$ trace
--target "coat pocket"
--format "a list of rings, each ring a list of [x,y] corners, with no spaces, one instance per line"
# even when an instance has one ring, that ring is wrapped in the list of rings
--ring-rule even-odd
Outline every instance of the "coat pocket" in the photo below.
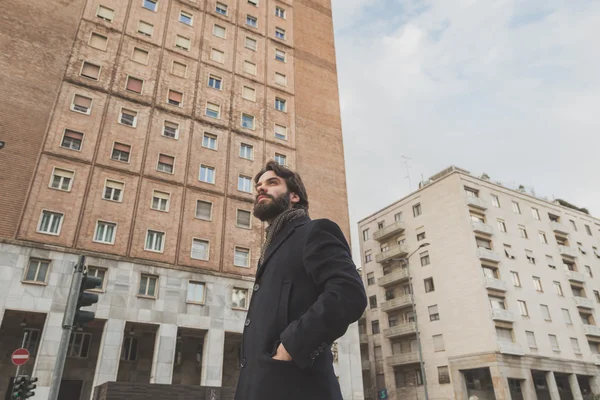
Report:
[[[292,281],[284,281],[282,284],[280,294],[278,307],[277,320],[277,324],[279,332],[282,332],[288,326],[289,322],[289,300],[291,292],[292,285]]]

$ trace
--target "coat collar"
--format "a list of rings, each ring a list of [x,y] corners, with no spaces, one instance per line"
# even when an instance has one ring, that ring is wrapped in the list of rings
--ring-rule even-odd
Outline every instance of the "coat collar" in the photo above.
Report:
[[[270,258],[276,251],[295,231],[298,227],[302,226],[311,221],[310,217],[306,216],[302,216],[291,221],[274,237],[272,242],[269,247],[266,251],[265,257],[262,265],[258,266],[255,280],[258,281],[264,272]]]

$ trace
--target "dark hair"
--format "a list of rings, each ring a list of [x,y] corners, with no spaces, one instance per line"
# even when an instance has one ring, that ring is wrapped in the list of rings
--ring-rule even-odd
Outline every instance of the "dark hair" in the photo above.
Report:
[[[253,182],[257,183],[262,175],[269,171],[273,171],[277,176],[284,179],[288,190],[289,191],[296,194],[299,198],[299,202],[294,204],[293,208],[302,208],[308,212],[309,204],[307,193],[303,182],[299,174],[281,165],[274,161],[269,161],[266,165],[255,177]]]

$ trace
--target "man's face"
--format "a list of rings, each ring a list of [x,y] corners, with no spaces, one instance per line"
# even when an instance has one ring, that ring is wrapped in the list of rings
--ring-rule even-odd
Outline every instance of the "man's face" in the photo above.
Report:
[[[256,185],[257,194],[254,206],[254,216],[262,221],[270,221],[283,212],[291,208],[293,203],[297,203],[299,199],[297,195],[288,191],[287,186],[284,179],[279,177],[272,171],[266,171],[259,179]]]

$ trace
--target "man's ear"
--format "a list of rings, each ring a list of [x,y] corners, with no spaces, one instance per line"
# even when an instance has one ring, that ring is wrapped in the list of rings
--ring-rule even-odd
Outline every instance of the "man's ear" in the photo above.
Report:
[[[293,193],[290,193],[290,199],[291,203],[299,203],[300,201],[300,200],[299,196],[295,193],[291,192]]]

